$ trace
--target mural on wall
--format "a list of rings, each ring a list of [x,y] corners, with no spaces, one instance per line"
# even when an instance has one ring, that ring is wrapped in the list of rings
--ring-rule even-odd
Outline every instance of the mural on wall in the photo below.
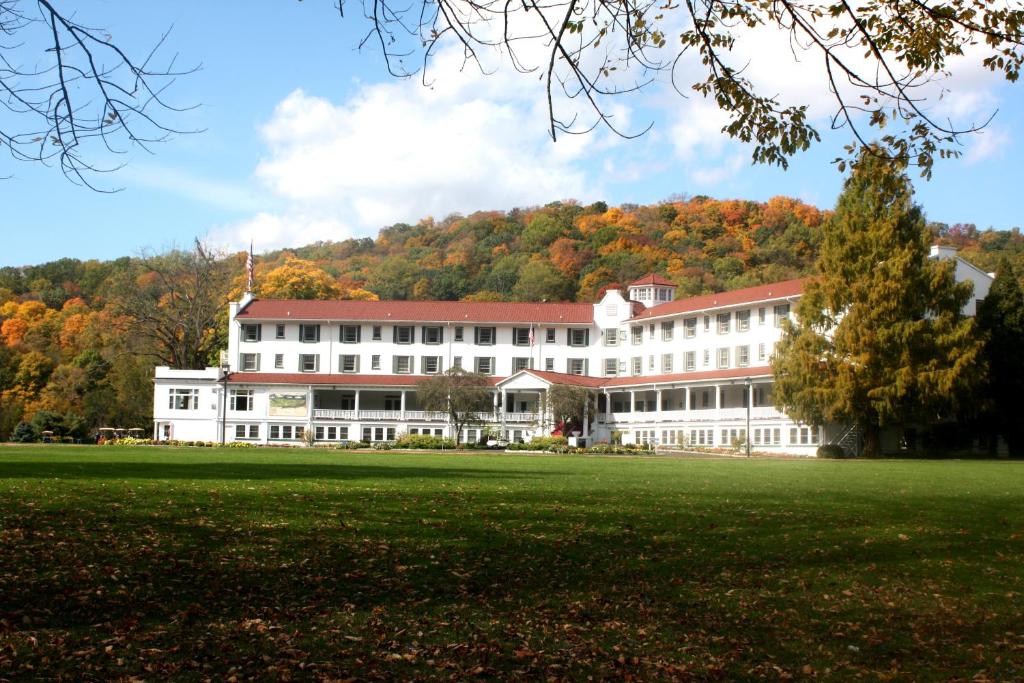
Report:
[[[269,399],[269,416],[292,417],[305,417],[307,414],[307,394],[270,394]]]

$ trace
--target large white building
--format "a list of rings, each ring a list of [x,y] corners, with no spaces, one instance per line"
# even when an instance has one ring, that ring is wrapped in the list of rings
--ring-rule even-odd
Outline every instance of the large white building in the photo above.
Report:
[[[673,283],[651,274],[629,285],[627,293],[610,289],[598,303],[488,303],[480,302],[259,300],[248,295],[230,306],[229,339],[225,367],[191,371],[157,367],[154,388],[154,439],[247,441],[264,444],[297,444],[306,442],[391,441],[403,433],[453,436],[445,414],[425,411],[417,404],[416,385],[423,378],[456,366],[493,377],[493,409],[461,435],[462,441],[477,441],[485,427],[518,442],[551,432],[553,425],[543,413],[545,391],[554,384],[576,384],[592,388],[598,395],[596,415],[589,416],[581,437],[592,443],[616,441],[664,446],[729,447],[747,438],[755,450],[813,455],[820,443],[841,441],[849,433],[844,425],[806,425],[794,421],[773,406],[770,355],[802,291],[802,281],[796,280],[677,300]],[[985,297],[993,279],[944,248],[934,247],[932,257],[957,258],[956,277],[974,281],[976,300]],[[964,312],[974,314],[974,300]]]

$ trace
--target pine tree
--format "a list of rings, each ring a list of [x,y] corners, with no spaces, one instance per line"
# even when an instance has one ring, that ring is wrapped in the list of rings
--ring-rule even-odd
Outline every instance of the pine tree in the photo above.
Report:
[[[776,403],[792,416],[811,424],[833,423],[858,425],[864,435],[866,456],[880,454],[880,428],[910,423],[928,423],[953,415],[960,397],[967,396],[979,380],[982,344],[975,332],[975,322],[961,313],[971,294],[971,283],[955,283],[952,262],[929,259],[929,235],[922,212],[912,201],[912,187],[904,172],[865,150],[854,165],[832,217],[823,227],[823,242],[816,266],[817,275],[809,280],[797,309],[797,323],[788,326],[773,358]]]
[[[1003,436],[1012,455],[1019,457],[1024,456],[1024,426],[1021,422],[1017,405],[1024,392],[1024,359],[1019,350],[1024,337],[1024,295],[1017,275],[1008,259],[1004,258],[989,293],[979,307],[978,325],[985,338],[985,354],[989,371],[984,393],[986,401],[982,419],[991,433]]]

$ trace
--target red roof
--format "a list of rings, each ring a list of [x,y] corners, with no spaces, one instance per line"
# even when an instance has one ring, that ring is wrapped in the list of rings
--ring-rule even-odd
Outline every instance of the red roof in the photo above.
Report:
[[[632,385],[645,385],[657,383],[687,382],[771,376],[773,372],[769,366],[737,368],[646,376],[638,376],[607,378],[602,379],[602,387],[616,387]]]
[[[234,384],[268,384],[309,385],[346,385],[404,387],[413,387],[420,381],[437,375],[393,375],[389,374],[373,375],[349,374],[293,373],[272,373],[237,372],[229,374],[227,382]],[[494,377],[490,379],[492,386],[503,378]]]
[[[665,383],[702,381],[772,376],[772,369],[768,366],[739,368],[645,376],[611,377],[600,377],[584,376],[546,371],[530,370],[522,371],[554,384],[562,384],[587,387],[595,389],[628,386],[639,386]],[[498,383],[506,381],[502,379]]]
[[[675,283],[662,276],[653,273],[649,273],[630,284],[628,287],[648,285],[655,285],[675,287],[678,285]]]
[[[603,383],[605,378],[554,372],[529,369],[529,370],[522,371],[554,384],[561,384],[599,388]]]
[[[637,320],[730,306],[802,295],[806,279],[795,279],[725,292],[704,295],[663,303],[648,309],[631,319]]]
[[[248,304],[236,317],[240,319],[269,320],[309,320],[395,322],[441,322],[546,323],[591,324],[593,320],[593,305],[588,303],[467,302],[463,301],[371,301],[257,300]]]

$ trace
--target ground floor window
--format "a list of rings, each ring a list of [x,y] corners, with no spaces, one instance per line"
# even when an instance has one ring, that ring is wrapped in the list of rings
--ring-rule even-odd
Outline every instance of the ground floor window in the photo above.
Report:
[[[817,427],[791,427],[789,445],[817,445],[819,440]]]
[[[725,446],[735,446],[745,441],[746,437],[746,429],[721,429],[721,444]]]
[[[757,428],[752,430],[752,445],[781,445],[781,428]]]
[[[362,432],[362,440],[366,442],[371,442],[394,441],[396,437],[396,431],[394,427],[363,427]]]
[[[240,440],[259,439],[259,424],[237,424],[235,427],[235,439]]]
[[[692,429],[690,432],[690,446],[714,446],[714,429]]]
[[[269,439],[274,440],[299,440],[303,438],[304,434],[304,427],[300,425],[295,426],[289,425],[270,425],[269,430]]]
[[[323,441],[348,440],[348,426],[316,426],[314,434],[317,441]]]

